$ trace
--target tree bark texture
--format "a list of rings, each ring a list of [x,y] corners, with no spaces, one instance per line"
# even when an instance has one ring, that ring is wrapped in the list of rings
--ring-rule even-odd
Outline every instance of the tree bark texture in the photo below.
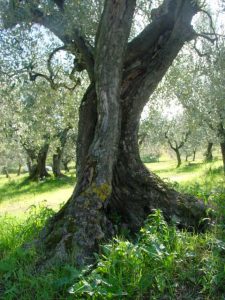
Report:
[[[43,264],[50,264],[56,261],[64,262],[73,259],[77,265],[83,265],[93,258],[93,252],[98,250],[99,244],[115,233],[113,215],[117,214],[132,232],[136,232],[142,225],[147,215],[157,208],[162,210],[167,220],[176,220],[181,227],[198,228],[200,219],[205,216],[205,205],[193,197],[186,195],[182,195],[170,188],[157,176],[147,170],[140,159],[138,143],[138,135],[139,123],[142,111],[150,96],[154,91],[184,44],[196,36],[190,22],[199,9],[193,0],[165,0],[161,6],[152,13],[152,21],[138,36],[128,43],[128,39],[134,11],[136,5],[135,0],[106,0],[102,16],[96,37],[96,43],[94,53],[87,47],[84,49],[83,39],[75,32],[69,43],[75,47],[74,53],[78,49],[86,66],[91,82],[83,98],[80,108],[79,125],[77,145],[77,184],[72,196],[60,211],[51,219],[42,232],[37,243],[46,252],[46,260]],[[33,22],[38,22],[52,30],[63,42],[68,43],[68,36],[63,36],[63,31],[59,31],[44,18],[34,16]]]

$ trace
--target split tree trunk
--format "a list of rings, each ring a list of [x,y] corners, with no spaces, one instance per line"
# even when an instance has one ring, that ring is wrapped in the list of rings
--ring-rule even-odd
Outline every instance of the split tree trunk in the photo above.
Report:
[[[190,24],[193,16],[197,12],[197,8],[192,0],[179,1],[165,0],[163,4],[153,18],[153,22],[136,38],[128,45],[126,55],[125,51],[135,5],[135,0],[124,1],[116,1],[106,0],[104,9],[97,36],[95,51],[95,65],[93,77],[93,81],[84,96],[80,109],[77,155],[77,185],[71,198],[65,205],[49,222],[42,232],[38,244],[45,251],[46,261],[41,263],[50,264],[56,261],[64,262],[73,259],[78,266],[89,262],[93,257],[93,252],[98,250],[99,243],[115,233],[113,216],[116,212],[131,231],[136,232],[143,224],[145,218],[153,209],[160,208],[167,220],[175,220],[182,227],[199,228],[201,218],[206,216],[206,210],[204,204],[193,197],[181,194],[170,188],[158,177],[148,171],[141,161],[138,146],[138,132],[141,113],[145,105],[185,42],[193,37],[193,30]]]

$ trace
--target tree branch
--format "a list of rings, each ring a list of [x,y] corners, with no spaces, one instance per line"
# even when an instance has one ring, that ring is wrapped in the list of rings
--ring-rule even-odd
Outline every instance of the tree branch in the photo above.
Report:
[[[66,16],[64,14],[64,10],[61,9],[60,12],[53,12],[49,15],[47,15],[33,3],[22,3],[17,0],[11,0],[9,4],[8,12],[5,13],[5,17],[3,17],[3,23],[5,28],[11,28],[22,22],[42,25],[48,29],[56,35],[65,45],[65,49],[69,51],[77,57],[79,57],[79,61],[83,66],[83,68],[79,70],[87,69],[87,71],[91,80],[93,79],[94,69],[94,61],[93,48],[80,33],[78,29],[72,30],[68,30],[69,27],[73,27],[73,24],[68,24]],[[53,1],[57,4],[56,2],[64,2],[62,1]]]

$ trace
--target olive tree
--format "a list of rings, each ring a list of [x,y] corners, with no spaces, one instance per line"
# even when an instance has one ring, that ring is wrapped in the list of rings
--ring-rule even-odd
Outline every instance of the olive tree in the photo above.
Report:
[[[150,9],[151,20],[141,32],[133,38],[130,35],[132,24],[135,20],[135,11],[137,4],[135,0],[97,1],[23,1],[11,0],[4,6],[2,18],[5,28],[11,28],[19,24],[38,24],[41,28],[45,27],[61,40],[63,48],[75,56],[74,63],[75,71],[87,71],[90,83],[80,104],[76,162],[77,183],[71,198],[49,222],[42,232],[37,242],[46,254],[46,264],[72,259],[79,265],[87,263],[103,240],[115,234],[113,215],[117,214],[133,233],[140,228],[146,216],[156,208],[160,208],[168,221],[175,216],[181,226],[198,226],[200,220],[205,214],[204,204],[191,196],[183,195],[170,188],[156,176],[148,171],[140,159],[138,143],[138,130],[141,113],[149,98],[186,42],[199,37],[192,25],[192,19],[201,9],[201,2],[191,0],[164,0],[158,7]],[[50,70],[46,79],[54,86],[54,75]],[[31,76],[39,76],[33,68]]]

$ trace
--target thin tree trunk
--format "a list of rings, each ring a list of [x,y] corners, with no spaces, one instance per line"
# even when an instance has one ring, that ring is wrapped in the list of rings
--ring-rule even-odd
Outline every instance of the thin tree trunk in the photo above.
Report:
[[[196,158],[196,154],[197,150],[195,148],[193,151],[193,156],[192,161],[194,162]]]
[[[67,138],[68,133],[71,128],[72,127],[68,126],[58,134],[59,141],[60,145],[61,146],[57,147],[56,152],[53,156],[53,173],[55,177],[61,177],[65,176],[61,171],[61,162],[64,149],[66,144]]]
[[[181,156],[179,150],[180,149],[175,149],[177,150],[174,150],[176,154],[177,164],[176,168],[179,168],[181,165],[182,161],[181,160]]]

